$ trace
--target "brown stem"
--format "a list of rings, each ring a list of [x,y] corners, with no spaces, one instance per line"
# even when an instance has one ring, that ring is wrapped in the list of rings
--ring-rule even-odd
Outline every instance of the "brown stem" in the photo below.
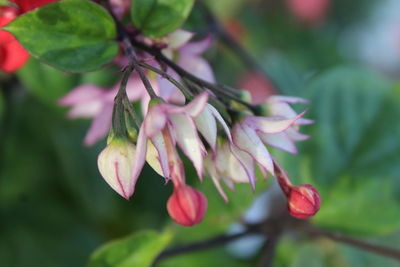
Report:
[[[202,250],[210,249],[219,246],[224,245],[228,243],[243,237],[251,234],[260,233],[261,231],[261,224],[256,224],[248,227],[245,231],[239,233],[227,235],[227,234],[220,235],[212,238],[196,242],[166,250],[159,254],[155,261],[155,263],[161,260],[174,256],[178,255],[192,252]]]
[[[368,251],[372,253],[388,257],[398,260],[400,260],[400,250],[377,244],[370,243],[338,232],[334,232],[316,227],[309,223],[302,223],[300,229],[309,234],[313,236],[325,237],[338,242],[356,247],[363,250]]]

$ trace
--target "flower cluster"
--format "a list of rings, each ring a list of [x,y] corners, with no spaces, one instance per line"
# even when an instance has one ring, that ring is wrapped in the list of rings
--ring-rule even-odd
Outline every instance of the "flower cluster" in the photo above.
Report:
[[[61,105],[70,106],[69,118],[94,118],[84,143],[91,146],[110,131],[107,146],[98,157],[98,166],[101,174],[107,183],[121,196],[128,199],[134,194],[136,182],[146,161],[167,182],[173,182],[174,191],[167,204],[167,209],[173,220],[182,225],[189,226],[199,223],[205,215],[207,204],[205,196],[199,191],[187,185],[182,161],[178,149],[191,161],[201,181],[204,174],[210,177],[223,198],[228,201],[223,184],[233,191],[235,183],[249,183],[254,189],[256,182],[256,171],[257,165],[265,177],[269,174],[277,177],[280,182],[283,171],[277,164],[269,151],[270,146],[295,154],[297,152],[294,142],[308,138],[299,132],[300,125],[312,123],[310,120],[303,118],[304,112],[297,114],[289,104],[306,103],[304,99],[294,97],[272,96],[260,101],[259,109],[250,111],[240,105],[235,105],[222,101],[217,92],[185,84],[185,80],[172,69],[163,67],[147,53],[139,54],[141,62],[146,62],[149,68],[143,70],[148,80],[146,87],[137,73],[131,74],[124,87],[117,85],[108,90],[92,85],[83,85],[75,89],[59,101]],[[148,40],[143,37],[143,41],[158,47],[163,55],[188,72],[208,83],[214,83],[214,76],[209,64],[201,55],[212,43],[210,36],[198,41],[190,42],[193,34],[182,30],[178,30],[161,40]],[[286,174],[284,181],[286,182],[284,193],[288,196],[291,215],[300,218],[306,218],[316,213],[319,202],[318,193],[312,188],[307,186],[293,187]],[[141,115],[133,114],[134,108],[121,103],[121,88],[124,88],[129,105],[141,101]],[[307,201],[304,205],[298,202],[304,194]],[[129,60],[119,57],[116,63],[121,64]]]
[[[7,72],[12,72],[17,70],[25,64],[29,57],[28,53],[12,35],[8,32],[1,30],[0,33],[0,70]],[[18,16],[31,10],[58,0],[11,0],[11,6],[0,6],[0,27],[5,26]]]

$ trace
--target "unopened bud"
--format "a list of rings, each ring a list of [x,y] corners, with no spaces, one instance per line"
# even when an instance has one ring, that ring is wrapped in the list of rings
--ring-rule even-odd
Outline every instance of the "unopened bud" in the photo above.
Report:
[[[288,205],[289,213],[294,217],[300,219],[305,219],[313,216],[317,213],[320,208],[320,197],[317,191],[313,186],[309,185],[302,185],[298,186],[293,186],[290,191],[288,195]]]
[[[98,156],[98,167],[101,174],[105,181],[119,194],[126,199],[129,199],[133,192],[134,185],[132,183],[132,169],[134,165],[136,150],[136,146],[127,140],[114,138],[107,146]]]
[[[168,201],[167,205],[167,209],[169,214],[175,222],[184,226],[192,226],[201,222],[205,214],[207,207],[207,201],[205,197],[201,192],[190,187],[185,185],[181,185],[174,188],[174,192]]]

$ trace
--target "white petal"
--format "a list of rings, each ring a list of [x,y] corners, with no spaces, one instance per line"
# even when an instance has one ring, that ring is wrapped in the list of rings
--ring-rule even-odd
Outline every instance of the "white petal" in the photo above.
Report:
[[[161,133],[157,134],[151,138],[151,142],[148,142],[148,147],[147,145],[148,150],[147,152],[146,159],[150,166],[159,174],[167,179],[169,179],[170,175],[168,157],[168,155],[164,139]]]
[[[136,149],[136,153],[134,161],[134,166],[132,170],[131,179],[131,190],[133,194],[135,186],[135,185],[138,178],[145,163],[146,158],[147,146],[147,139],[144,132],[143,127],[139,130],[139,132]]]
[[[243,121],[243,124],[257,131],[259,131],[265,133],[278,133],[283,131],[290,127],[294,122],[302,116],[303,116],[305,112],[303,112],[292,118],[288,119],[283,119],[279,117],[268,117],[250,116],[246,117]]]
[[[179,48],[180,47],[185,44],[193,37],[194,33],[180,29],[178,29],[167,36],[167,42],[168,48],[175,49]]]
[[[212,160],[210,155],[209,155],[205,158],[204,165],[205,169],[208,174],[211,178],[218,191],[225,201],[226,202],[228,202],[228,198],[223,189],[220,182],[221,178],[218,175],[216,168],[215,168],[213,160]]]
[[[202,179],[203,156],[206,152],[204,147],[200,140],[198,135],[193,121],[187,116],[178,114],[174,114],[169,116],[172,126],[172,130],[175,134],[176,140],[179,146],[188,158],[192,161],[200,179]]]
[[[241,174],[237,176],[233,176],[235,177],[234,181],[239,182],[248,182],[252,185],[253,191],[255,187],[255,171],[254,162],[252,158],[248,153],[241,150],[234,145],[232,143],[229,148],[232,154],[232,157],[230,161],[231,172],[233,173],[238,172],[237,169],[240,166],[244,171],[246,175]],[[237,165],[236,169],[235,165]]]
[[[257,162],[268,170],[272,175],[274,172],[272,159],[267,149],[261,141],[255,131],[251,128],[245,125],[240,124],[236,124],[233,129],[233,140],[235,145],[240,149],[250,154],[250,156],[254,158]]]
[[[214,151],[215,151],[216,142],[217,136],[217,127],[214,116],[212,114],[207,106],[199,115],[194,118],[195,123],[197,128],[209,144]]]
[[[209,110],[213,115],[220,123],[224,129],[227,136],[230,141],[232,140],[231,134],[228,126],[220,114],[212,105],[208,104],[207,103],[207,107]]]
[[[263,143],[288,152],[293,154],[297,154],[297,150],[294,143],[285,132],[273,134],[267,134],[259,132],[258,135],[263,142]]]

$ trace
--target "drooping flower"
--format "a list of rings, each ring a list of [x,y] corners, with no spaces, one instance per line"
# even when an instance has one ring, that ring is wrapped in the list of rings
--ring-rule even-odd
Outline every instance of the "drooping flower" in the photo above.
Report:
[[[172,169],[177,167],[171,165],[171,157],[176,157],[175,144],[179,146],[187,157],[192,161],[200,178],[202,177],[203,159],[206,152],[204,147],[198,135],[193,119],[196,116],[203,110],[207,102],[208,97],[208,93],[204,92],[196,97],[185,106],[179,106],[166,103],[159,99],[155,99],[150,102],[148,111],[140,128],[138,137],[137,146],[138,150],[136,160],[137,166],[133,171],[132,179],[136,182],[146,158],[148,143],[149,140],[158,152],[158,163],[150,163],[150,165],[156,165],[155,170],[162,170],[163,176],[168,180],[172,175]]]
[[[253,116],[248,116],[244,118],[233,127],[233,140],[235,145],[240,149],[248,153],[259,165],[261,170],[274,174],[274,170],[272,158],[268,150],[265,145],[276,145],[277,141],[270,137],[276,134],[281,133],[288,129],[296,120],[303,116],[304,112],[289,119],[284,119],[274,116],[269,117]]]

